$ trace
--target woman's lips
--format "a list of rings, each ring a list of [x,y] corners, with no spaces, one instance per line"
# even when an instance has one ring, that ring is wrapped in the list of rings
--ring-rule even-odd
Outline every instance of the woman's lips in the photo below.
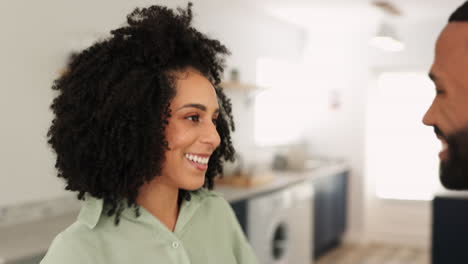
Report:
[[[208,163],[210,155],[208,154],[197,154],[188,153],[184,154],[185,159],[192,165],[192,166],[201,171],[206,171],[208,167]]]
[[[197,169],[201,171],[206,171],[208,167],[208,165],[206,164],[201,164],[190,160],[186,158],[187,161],[193,166]]]

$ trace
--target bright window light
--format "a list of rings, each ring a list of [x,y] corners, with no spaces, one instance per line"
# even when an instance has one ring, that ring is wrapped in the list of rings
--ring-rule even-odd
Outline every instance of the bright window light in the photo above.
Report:
[[[431,200],[434,193],[440,186],[438,178],[438,169],[439,165],[438,156],[441,146],[434,134],[433,129],[422,124],[422,118],[432,101],[435,94],[435,88],[425,72],[385,72],[378,77],[377,90],[371,92],[368,109],[366,170],[375,183],[377,197],[390,199],[413,200]]]
[[[402,42],[390,37],[382,36],[378,36],[371,39],[370,44],[371,45],[384,51],[393,52],[399,52],[404,50],[405,46]]]

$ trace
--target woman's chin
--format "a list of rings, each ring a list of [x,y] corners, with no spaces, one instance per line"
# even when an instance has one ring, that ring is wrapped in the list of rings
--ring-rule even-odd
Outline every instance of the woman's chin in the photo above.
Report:
[[[183,189],[189,191],[194,191],[199,189],[203,187],[204,183],[204,179],[203,177],[203,181],[197,180],[184,182],[183,185],[180,186],[180,189]]]

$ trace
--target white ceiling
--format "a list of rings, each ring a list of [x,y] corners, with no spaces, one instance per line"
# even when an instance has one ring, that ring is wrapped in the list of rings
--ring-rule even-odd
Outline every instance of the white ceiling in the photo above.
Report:
[[[280,0],[239,0],[244,4],[261,10],[271,15],[295,24],[305,24],[307,20],[319,16],[319,17],[327,14],[338,15],[344,14],[349,15],[364,16],[371,15],[372,12],[377,13],[382,13],[371,4],[373,0]],[[391,3],[401,10],[403,14],[402,18],[410,20],[425,18],[439,18],[447,19],[452,12],[466,0],[386,0]]]
[[[401,9],[406,16],[414,17],[423,16],[429,16],[438,17],[443,16],[448,18],[451,13],[458,7],[466,1],[464,0],[389,0]]]

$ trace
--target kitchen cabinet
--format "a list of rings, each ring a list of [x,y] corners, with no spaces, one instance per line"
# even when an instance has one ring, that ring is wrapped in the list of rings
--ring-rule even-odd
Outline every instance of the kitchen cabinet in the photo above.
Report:
[[[247,200],[240,200],[235,202],[231,202],[230,204],[233,209],[239,223],[244,233],[247,237],[248,239],[248,231],[247,233],[248,228],[247,213]]]
[[[460,192],[456,193],[446,192],[448,193],[436,195],[432,203],[432,264],[456,264],[468,262],[468,252],[467,248],[468,242],[468,194],[465,192]]]
[[[314,258],[316,259],[325,253],[339,245],[346,229],[347,197],[347,190],[349,171],[345,171],[339,173],[316,178],[312,180],[315,193],[314,208],[314,224],[313,233],[314,241],[313,246]]]

